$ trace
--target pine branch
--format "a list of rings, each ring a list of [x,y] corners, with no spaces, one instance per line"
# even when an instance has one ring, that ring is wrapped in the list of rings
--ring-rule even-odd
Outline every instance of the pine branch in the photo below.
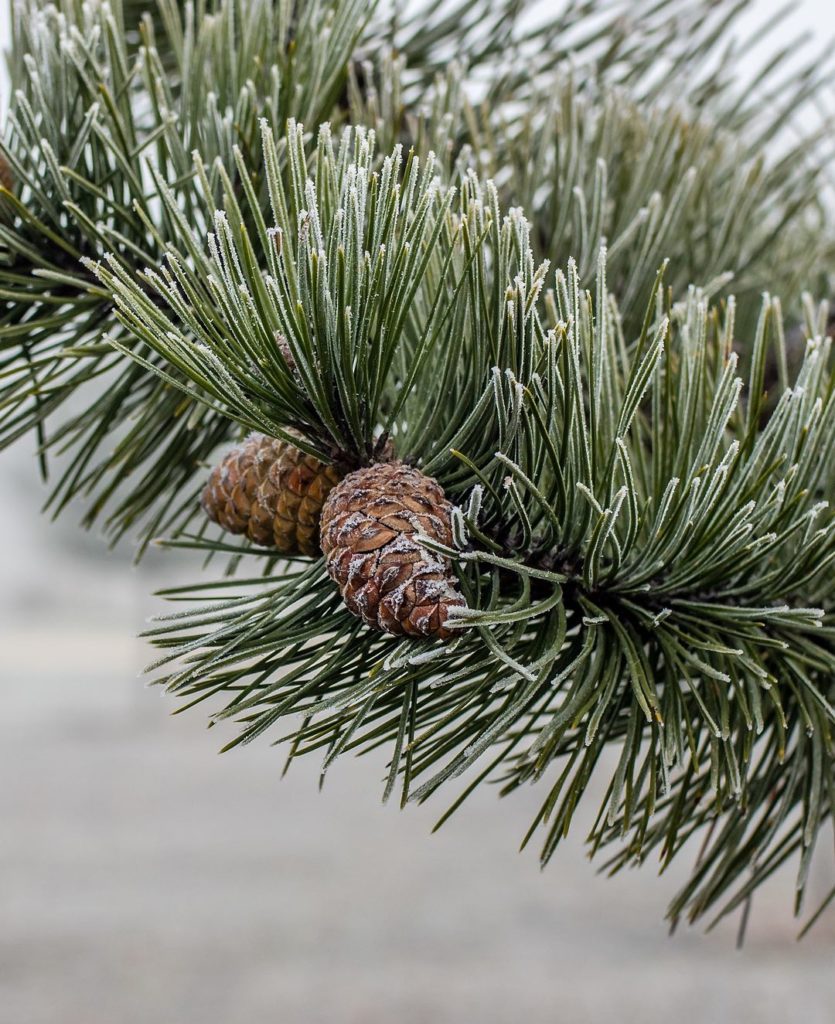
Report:
[[[382,145],[409,144],[421,154],[439,153],[445,179],[453,181],[470,169],[498,183],[503,204],[522,207],[534,225],[533,244],[538,258],[560,259],[569,252],[577,261],[584,286],[593,280],[599,246],[607,244],[609,277],[629,333],[640,330],[645,295],[662,260],[669,260],[668,286],[680,297],[694,280],[714,295],[735,294],[741,333],[753,331],[763,290],[777,289],[791,317],[799,317],[801,292],[808,287],[827,294],[834,248],[829,209],[825,200],[827,167],[831,159],[831,124],[828,118],[782,143],[779,160],[763,158],[784,124],[785,110],[801,111],[810,88],[820,90],[832,79],[828,65],[804,70],[784,85],[784,105],[733,107],[725,90],[705,98],[700,106],[660,97],[651,103],[577,73],[553,73],[539,86],[532,80],[503,96],[499,87],[483,101],[473,102],[471,81],[453,65],[425,99],[420,117],[412,116],[404,97],[408,91],[408,68],[401,59],[384,64],[375,77],[371,63],[363,70],[364,89],[354,88],[351,122],[373,126]]]
[[[538,20],[531,4],[515,2],[487,10],[444,5],[393,20],[385,6],[363,34],[356,0],[300,5],[234,0],[191,8],[161,0],[133,33],[141,5],[19,3],[12,70],[16,91],[5,149],[17,182],[14,224],[0,225],[0,247],[6,251],[0,284],[8,303],[0,328],[0,446],[37,430],[41,457],[63,450],[66,467],[48,503],[56,514],[79,496],[87,496],[87,526],[104,517],[112,540],[141,523],[143,544],[161,531],[188,527],[195,474],[234,427],[212,412],[193,413],[141,368],[129,367],[100,341],[106,332],[119,334],[108,302],[78,261],[110,251],[127,269],[156,263],[185,223],[202,234],[212,225],[199,219],[220,202],[227,183],[214,158],[220,157],[243,209],[267,210],[260,160],[258,118],[300,117],[314,124],[346,113],[375,122],[384,140],[398,129],[425,159],[431,147],[440,153],[444,180],[455,180],[468,165],[506,179],[500,196],[506,205],[521,203],[536,217],[535,248],[552,259],[574,251],[588,283],[601,237],[610,239],[610,271],[628,331],[637,329],[641,298],[661,257],[674,256],[676,290],[695,278],[704,285],[728,268],[742,273],[734,288],[744,297],[775,287],[790,301],[828,263],[831,233],[817,203],[822,155],[804,169],[818,147],[805,137],[780,165],[760,171],[747,152],[732,151],[712,127],[682,122],[677,143],[641,151],[641,139],[666,138],[667,111],[657,110],[648,121],[627,100],[609,98],[618,132],[602,131],[582,98],[605,83],[618,83],[648,101],[692,73],[690,96],[718,122],[766,142],[827,76],[827,63],[805,68],[783,85],[784,105],[756,118],[753,103],[736,102],[734,83],[711,71],[711,55],[733,30],[734,12],[666,0],[631,23],[618,4],[601,6],[598,30],[585,31],[591,9],[569,9]],[[437,94],[429,121],[414,120],[414,111],[430,101],[429,82],[451,53],[469,52],[473,69],[466,83],[455,73]],[[565,121],[552,113],[553,76],[569,47],[595,65],[561,87]],[[467,96],[477,95],[487,80],[494,119],[489,125],[469,111]],[[207,206],[194,180],[193,146],[201,152],[214,200]],[[162,179],[178,198],[177,216],[163,215],[154,181]],[[257,201],[249,204],[235,161],[235,145],[243,155]],[[353,54],[365,59],[362,85],[354,73],[349,104],[343,90]],[[531,111],[518,132],[501,112],[522,102]],[[768,89],[783,65],[777,59],[762,74],[759,89]],[[643,171],[630,186],[621,173],[637,159]],[[541,155],[553,144],[564,155],[553,168]],[[61,414],[69,398],[84,411],[70,418]],[[745,299],[741,313],[744,328],[753,303]],[[388,57],[392,41],[408,59]]]
[[[65,453],[68,467],[52,492],[55,511],[85,493],[91,522],[105,513],[115,536],[142,520],[146,534],[254,570],[169,593],[189,608],[157,623],[149,634],[162,653],[154,675],[188,707],[209,699],[215,717],[235,719],[242,743],[272,729],[290,741],[290,759],[317,750],[325,772],[341,753],[386,748],[390,759],[383,795],[421,801],[467,777],[444,820],[487,778],[507,792],[541,780],[544,802],[524,842],[540,833],[543,863],[553,855],[607,749],[619,755],[588,842],[614,872],[657,851],[664,866],[704,836],[690,879],[669,909],[672,921],[734,911],[787,858],[798,864],[798,912],[816,842],[835,805],[833,567],[835,563],[835,393],[828,308],[798,296],[832,255],[831,219],[820,199],[828,135],[815,132],[772,163],[761,155],[830,79],[829,63],[812,63],[784,79],[779,53],[744,98],[723,69],[733,62],[736,6],[662,0],[634,23],[619,2],[572,5],[534,25],[532,4],[431,3],[425,18],[347,0],[311,3],[230,0],[181,6],[162,0],[140,22],[135,5],[20,0],[15,20],[14,101],[2,148],[14,178],[0,221],[0,446],[37,429],[42,452]],[[468,607],[452,616],[453,642],[419,645],[369,631],[348,613],[320,560],[262,558],[196,524],[201,467],[221,442],[249,428],[290,440],[320,460],[365,466],[392,440],[400,458],[436,476],[455,505],[450,547],[421,536],[421,544],[455,562]],[[762,291],[780,291],[806,331],[786,332],[781,306]],[[587,62],[571,77],[564,69],[569,47]],[[671,87],[691,98],[681,111],[665,101]],[[346,119],[377,126],[383,147],[367,128],[339,129]],[[725,294],[725,270],[735,273],[739,300]],[[471,58],[468,72],[446,65],[461,52]],[[786,335],[805,350],[795,361]]]
[[[658,276],[639,337],[629,341],[600,256],[594,297],[583,290],[573,261],[546,292],[547,266],[536,266],[524,217],[502,215],[495,189],[468,176],[458,195],[440,192],[430,173],[389,158],[376,173],[365,132],[346,133],[337,153],[324,131],[313,164],[321,171],[304,183],[300,128],[290,129],[287,180],[278,177],[271,132],[263,137],[271,195],[287,197],[255,240],[220,217],[206,254],[169,251],[167,266],[137,282],[111,262],[96,269],[124,324],[206,396],[245,425],[279,433],[286,421],[302,422],[317,456],[328,457],[316,438],[333,440],[362,455],[380,428],[392,432],[399,454],[434,474],[457,502],[454,549],[425,544],[456,560],[469,608],[457,617],[459,636],[452,644],[419,647],[362,629],[343,607],[319,560],[274,578],[201,585],[213,600],[156,626],[149,635],[166,653],[157,667],[159,680],[186,703],[226,701],[217,715],[239,721],[244,743],[293,716],[291,757],[321,750],[327,768],[340,753],[386,747],[394,752],[386,792],[399,780],[403,800],[423,800],[479,766],[508,792],[531,780],[551,780],[535,829],[544,829],[542,859],[551,858],[605,749],[615,744],[621,755],[590,840],[593,849],[619,842],[611,867],[642,860],[656,847],[668,862],[704,824],[718,822],[705,856],[671,910],[673,918],[735,907],[788,850],[798,852],[800,892],[821,825],[832,815],[835,652],[831,586],[835,532],[831,509],[835,411],[830,338],[811,340],[800,373],[767,417],[763,385],[767,350],[783,345],[778,303],[765,299],[755,334],[748,380],[738,377],[733,304],[712,309],[699,291],[668,307]],[[274,340],[284,333],[301,372],[294,378]],[[165,295],[170,318],[146,294],[148,285]],[[270,250],[277,239],[262,271],[251,253]],[[416,251],[420,273],[400,267]],[[187,542],[212,551],[213,540]]]
[[[194,200],[192,147],[198,146],[210,163],[219,155],[230,161],[235,145],[259,166],[259,118],[266,114],[280,121],[296,111],[318,122],[330,114],[344,81],[346,65],[369,12],[360,0],[275,5],[269,0],[229,0],[197,18],[167,2],[160,9],[166,30],[164,55],[160,56],[152,20],[143,21],[138,48],[131,49],[119,12],[104,4],[46,4],[38,0],[19,0],[15,16],[13,82],[16,88],[4,149],[15,180],[15,225],[0,225],[0,240],[6,255],[0,281],[8,301],[0,344],[0,447],[37,428],[42,450],[69,450],[70,466],[54,488],[49,504],[57,513],[79,494],[89,496],[88,526],[109,506],[108,524],[114,539],[145,517],[145,540],[180,521],[184,491],[191,498],[194,472],[234,428],[227,420],[190,411],[152,376],[117,357],[100,339],[115,327],[111,304],[79,262],[108,250],[126,267],[156,262],[185,220],[201,228]],[[49,429],[48,424],[79,389],[84,410]],[[159,201],[159,180],[178,198],[170,217]],[[125,478],[142,475],[138,488],[122,487]],[[208,188],[219,190],[222,180],[212,169]],[[246,187],[264,190],[256,174]]]

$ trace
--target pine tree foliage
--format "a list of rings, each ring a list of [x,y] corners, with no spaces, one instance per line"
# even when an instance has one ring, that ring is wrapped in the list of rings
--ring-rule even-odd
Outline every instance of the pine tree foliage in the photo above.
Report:
[[[437,82],[428,113],[401,126],[407,71],[403,63],[384,65],[374,86],[357,99],[352,120],[373,126],[384,147],[402,141],[444,156],[448,175],[470,168],[497,183],[504,203],[523,206],[535,225],[531,241],[540,259],[568,251],[575,255],[584,285],[592,280],[600,241],[606,239],[610,281],[629,329],[640,330],[645,295],[662,260],[670,261],[669,284],[679,293],[694,279],[706,287],[732,289],[738,304],[737,316],[753,331],[762,292],[779,281],[783,300],[795,309],[804,287],[826,291],[833,254],[825,201],[828,156],[819,161],[813,154],[831,149],[827,122],[782,147],[779,160],[763,160],[791,116],[832,74],[827,64],[813,60],[789,87],[772,83],[764,70],[762,90],[753,89],[747,103],[731,104],[720,83],[712,78],[693,83],[688,107],[675,107],[652,91],[652,100],[635,99],[644,92],[573,72],[551,74],[546,84],[515,88],[513,103],[503,104],[499,86],[479,103],[472,100],[466,75],[454,65]]]
[[[416,649],[362,629],[340,604],[319,561],[271,579],[210,586],[210,602],[155,627],[151,637],[167,649],[160,680],[190,703],[223,694],[246,742],[290,715],[304,723],[292,736],[292,755],[323,748],[328,765],[340,752],[392,745],[388,790],[419,801],[471,767],[501,781],[505,792],[534,779],[550,780],[540,817],[545,861],[559,844],[598,758],[613,743],[621,751],[591,843],[621,843],[614,865],[643,859],[657,846],[665,862],[706,822],[716,823],[715,837],[672,913],[700,914],[718,902],[730,910],[791,851],[800,850],[800,892],[821,825],[832,813],[833,634],[830,623],[835,526],[826,501],[832,490],[835,403],[829,338],[816,337],[765,425],[763,379],[769,346],[785,364],[779,303],[764,300],[747,381],[738,375],[733,302],[713,310],[698,290],[671,304],[658,282],[636,343],[627,343],[617,305],[607,288],[605,251],[599,255],[595,295],[582,291],[576,263],[554,275],[532,256],[529,225],[519,211],[502,214],[495,189],[468,175],[457,196],[414,158],[401,168],[397,151],[375,166],[368,134],[346,131],[338,148],[323,129],[306,178],[301,127],[290,127],[287,171],[280,175],[277,141],[265,126],[263,144],[272,216],[250,236],[230,194],[203,251],[189,235],[161,268],[132,279],[113,258],[95,268],[127,328],[186,379],[179,386],[245,425],[279,435],[288,423],[323,441],[312,451],[325,459],[331,445],[361,461],[381,425],[403,456],[431,472],[458,502],[455,549],[438,549],[457,561],[471,610],[459,614],[455,643]],[[293,375],[274,341],[286,336],[299,370]]]
[[[166,529],[172,516],[168,501],[189,483],[196,468],[229,433],[229,424],[216,419],[195,430],[184,413],[181,398],[101,345],[101,335],[111,319],[111,303],[80,270],[79,259],[106,250],[116,252],[127,266],[157,260],[175,228],[156,200],[160,180],[175,191],[188,218],[194,146],[210,159],[230,156],[236,143],[257,163],[258,118],[266,114],[280,121],[302,107],[315,122],[329,115],[344,80],[344,68],[363,25],[365,5],[360,2],[292,5],[235,0],[200,18],[170,2],[160,8],[175,69],[164,74],[149,19],[143,24],[142,43],[135,57],[129,51],[120,16],[106,4],[45,6],[33,0],[16,8],[13,79],[20,84],[10,116],[8,156],[21,195],[14,203],[21,222],[18,232],[3,231],[9,252],[6,297],[12,300],[4,333],[5,362],[0,400],[4,409],[3,438],[6,443],[37,425],[44,445],[73,450],[69,466],[54,488],[51,503],[57,511],[76,493],[91,493],[90,521],[110,499],[122,477],[139,476],[111,510],[111,521],[116,537],[151,509],[150,534]],[[90,391],[82,411],[67,418],[46,436],[45,420],[83,385],[102,378],[107,384]],[[116,447],[103,449],[105,439],[116,433]]]
[[[0,447],[36,430],[44,473],[50,452],[58,457],[50,505],[56,514],[78,496],[87,503],[86,525],[103,518],[113,540],[140,526],[142,541],[188,524],[194,504],[194,475],[233,429],[225,419],[203,415],[199,431],[179,396],[99,343],[113,325],[111,303],[79,269],[79,258],[115,250],[128,266],[158,262],[173,232],[158,200],[159,179],[176,192],[189,218],[195,146],[218,189],[217,156],[234,178],[233,144],[241,148],[258,178],[259,116],[279,125],[290,115],[310,125],[352,117],[367,124],[383,99],[386,117],[375,125],[383,140],[401,125],[404,143],[433,148],[446,163],[457,152],[484,177],[505,167],[512,172],[501,199],[536,213],[535,246],[540,258],[573,252],[581,260],[585,284],[604,236],[612,251],[611,273],[622,274],[631,293],[623,311],[629,325],[640,317],[641,293],[662,257],[676,256],[677,282],[708,284],[717,272],[743,271],[746,294],[767,285],[792,305],[807,268],[824,266],[829,243],[816,195],[823,155],[815,162],[816,138],[805,138],[766,174],[730,148],[716,165],[721,139],[684,145],[672,166],[663,151],[643,154],[640,165],[653,177],[620,180],[635,151],[612,139],[647,139],[667,113],[659,110],[652,125],[625,110],[594,129],[579,94],[615,85],[649,104],[686,79],[694,110],[709,110],[713,123],[694,135],[749,128],[755,104],[739,102],[718,55],[734,61],[725,41],[743,4],[730,7],[665,0],[638,14],[631,4],[604,2],[559,9],[511,0],[501,4],[367,5],[355,0],[319,0],[312,4],[251,0],[188,4],[155,0],[152,15],[141,15],[146,3],[16,0],[11,70],[14,90],[4,149],[15,174],[14,227],[0,225],[6,307],[0,356]],[[765,143],[816,88],[829,65],[822,60],[787,76],[777,58],[765,67],[753,96],[781,92],[780,106],[765,102],[756,133]],[[434,83],[435,70],[466,54],[476,82]],[[551,118],[554,74],[562,81],[568,51],[585,68],[559,87],[564,113]],[[470,97],[481,97],[497,122],[486,127],[469,115]],[[521,137],[504,110],[529,109]],[[547,130],[540,146],[534,129],[545,117]],[[713,227],[706,210],[722,210]]]
[[[666,105],[644,108],[618,90],[596,90],[584,97],[570,77],[530,106],[528,114],[506,125],[473,129],[474,152],[490,155],[478,163],[479,174],[502,182],[507,201],[521,204],[536,225],[533,240],[537,254],[575,253],[583,283],[592,281],[600,239],[607,239],[609,282],[617,297],[629,333],[640,330],[644,300],[661,260],[670,260],[669,285],[680,295],[694,279],[707,287],[724,285],[736,295],[740,324],[753,330],[761,295],[777,279],[790,306],[807,286],[825,287],[832,254],[821,196],[825,170],[808,157],[808,138],[769,165],[760,157],[777,126],[770,122],[763,136],[745,118],[746,134],[723,130],[699,117],[672,112]],[[728,204],[713,205],[717,194],[729,196]]]
[[[827,82],[827,65],[814,61],[786,79],[778,55],[742,101],[726,70],[737,6],[662,1],[630,21],[626,4],[591,2],[541,14],[528,2],[370,6],[355,0],[228,0],[156,4],[18,0],[12,69],[15,92],[2,145],[14,178],[0,223],[0,445],[37,430],[42,458],[60,456],[52,508],[86,495],[89,523],[106,513],[111,537],[141,524],[141,544],[166,531],[172,545],[231,560],[216,578],[167,592],[186,609],[158,619],[148,634],[161,653],[152,673],[186,708],[207,701],[213,719],[238,722],[237,745],[264,734],[289,741],[289,759],[318,751],[326,771],[340,754],[383,749],[388,767],[383,796],[418,801],[457,792],[442,821],[488,779],[504,793],[538,782],[543,804],[526,837],[550,860],[592,780],[608,782],[588,843],[609,869],[690,855],[692,875],[669,909],[672,921],[733,912],[787,859],[796,863],[799,912],[810,865],[835,811],[833,580],[835,576],[835,381],[826,307],[800,295],[805,286],[825,291],[834,235],[823,191],[829,138],[823,129],[772,153],[790,117]],[[453,561],[469,606],[454,615],[452,642],[421,644],[371,632],[347,612],[320,559],[280,559],[222,536],[200,518],[196,497],[221,443],[250,429],[290,441],[325,462],[366,466],[389,438],[398,457],[436,477],[454,504],[452,548],[422,541]],[[805,323],[800,354],[788,343],[784,310]],[[688,105],[669,102],[670,85],[689,89]]]

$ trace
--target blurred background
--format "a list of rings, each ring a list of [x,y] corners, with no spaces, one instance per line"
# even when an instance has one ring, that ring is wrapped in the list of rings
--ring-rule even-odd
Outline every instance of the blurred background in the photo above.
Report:
[[[320,795],[315,759],[279,779],[284,756],[265,741],[218,757],[225,736],[206,730],[203,711],[172,717],[173,703],[137,677],[150,652],[135,636],[148,616],[164,609],[149,593],[169,582],[196,578],[200,565],[183,556],[153,554],[136,570],[127,549],[108,554],[98,538],[78,532],[71,513],[56,527],[38,513],[44,497],[29,444],[0,456],[0,972],[0,1024],[165,1024],[273,1021],[306,1024],[488,1024],[597,1021],[692,1024],[794,1021],[829,1024],[835,1019],[835,907],[801,943],[795,942],[792,872],[779,874],[754,903],[745,949],[737,953],[733,921],[710,933],[686,928],[669,939],[662,915],[685,870],[658,878],[652,866],[609,880],[598,876],[582,850],[583,825],[543,874],[533,851],[515,852],[541,797],[535,790],[501,802],[484,786],[436,836],[428,834],[444,803],[401,812],[379,804],[384,758],[341,761]],[[795,18],[823,38],[835,34],[833,0],[803,0]],[[809,903],[822,899],[831,883],[831,845],[818,864]],[[8,12],[4,6],[0,40],[6,45]],[[759,0],[760,17],[779,5]]]

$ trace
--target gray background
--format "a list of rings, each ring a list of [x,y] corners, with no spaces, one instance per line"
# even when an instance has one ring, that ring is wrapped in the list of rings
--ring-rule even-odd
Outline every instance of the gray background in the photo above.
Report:
[[[733,925],[666,936],[663,912],[685,869],[659,879],[652,866],[609,880],[597,876],[582,849],[582,826],[543,875],[533,851],[515,852],[541,796],[534,790],[501,802],[485,787],[434,837],[428,833],[443,804],[401,812],[379,804],[382,760],[341,761],[319,795],[314,761],[278,780],[283,756],[265,742],[220,757],[221,735],[207,731],[202,710],[171,718],[173,703],[136,677],[150,653],[134,636],[147,616],[163,606],[146,594],[168,580],[196,578],[198,565],[154,556],[138,570],[131,568],[127,550],[108,556],[99,541],[74,530],[73,515],[56,528],[37,515],[43,498],[27,444],[0,457],[0,917],[0,1024],[212,1024],[238,1020],[337,1024],[616,1021],[628,1024],[735,1022],[829,1024],[835,1019],[835,910],[799,945],[791,913],[792,875],[784,872],[755,901],[746,949],[735,952]],[[812,878],[810,900],[821,899],[833,882],[830,838]],[[802,5],[801,17],[835,30],[831,0]]]

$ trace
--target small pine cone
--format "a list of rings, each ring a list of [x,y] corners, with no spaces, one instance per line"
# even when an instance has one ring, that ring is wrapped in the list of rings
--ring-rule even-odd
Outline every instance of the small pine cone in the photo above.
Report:
[[[4,154],[0,151],[0,183],[6,190],[12,192],[14,185],[14,176],[8,161]]]
[[[450,516],[452,507],[437,482],[419,471],[396,461],[363,468],[348,475],[330,494],[323,509],[321,542],[329,573],[335,581],[349,610],[375,629],[394,634],[445,639],[453,634],[446,625],[450,609],[466,605],[447,559],[433,553],[415,539],[417,532],[447,545],[452,543]]]
[[[290,372],[295,374],[297,370],[297,365],[291,349],[284,335],[277,331],[275,337],[279,351],[286,365]]]
[[[231,533],[246,534],[255,544],[277,548],[283,555],[319,555],[319,523],[324,500],[343,476],[335,466],[325,464],[287,442],[254,433],[239,446],[230,451],[212,472],[203,492],[201,504],[208,517]]]

